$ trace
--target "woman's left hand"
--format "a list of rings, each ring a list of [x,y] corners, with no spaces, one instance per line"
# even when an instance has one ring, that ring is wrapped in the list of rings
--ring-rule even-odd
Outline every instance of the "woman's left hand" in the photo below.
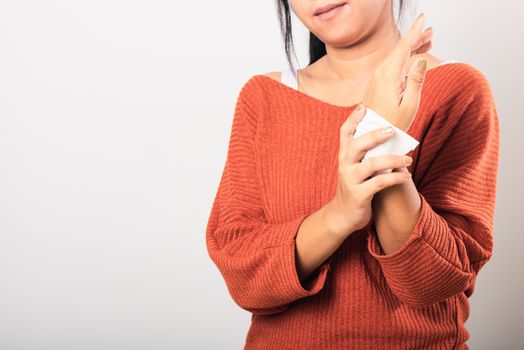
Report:
[[[368,83],[363,101],[364,105],[372,109],[391,123],[402,130],[407,131],[411,125],[419,107],[420,96],[425,76],[427,63],[425,59],[420,59],[412,65],[406,78],[407,59],[413,54],[427,51],[431,46],[432,31],[431,27],[421,32],[425,18],[423,13],[421,13],[405,36],[399,39],[397,45],[388,56],[375,71],[372,78]]]

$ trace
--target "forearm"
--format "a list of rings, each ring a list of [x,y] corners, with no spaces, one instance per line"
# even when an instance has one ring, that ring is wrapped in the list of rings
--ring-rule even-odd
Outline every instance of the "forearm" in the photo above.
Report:
[[[414,228],[420,213],[421,204],[417,189],[412,179],[387,188],[375,194],[372,202],[374,222],[380,244],[385,254],[390,254],[398,250],[408,239]],[[409,171],[406,169],[394,169],[397,171]]]
[[[336,232],[329,220],[328,212],[330,203],[310,215],[304,220],[299,228],[296,238],[296,254],[297,272],[301,281],[305,280],[312,272],[334,253],[347,236]]]

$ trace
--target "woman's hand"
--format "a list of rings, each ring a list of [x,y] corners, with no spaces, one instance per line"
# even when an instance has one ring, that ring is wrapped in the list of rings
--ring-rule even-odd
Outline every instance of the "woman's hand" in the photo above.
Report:
[[[411,162],[411,157],[394,155],[388,155],[371,157],[361,162],[362,157],[366,151],[389,139],[394,134],[385,132],[381,128],[363,134],[358,138],[353,137],[357,124],[361,121],[365,113],[365,109],[361,103],[360,108],[355,109],[342,125],[340,129],[340,145],[338,157],[338,182],[335,196],[325,207],[329,230],[340,237],[347,237],[353,232],[366,226],[371,218],[371,201],[375,193],[391,185],[398,184],[411,178],[411,172],[395,172],[379,174],[372,177],[374,173],[386,169],[407,167]]]
[[[411,66],[406,80],[406,68],[408,58],[413,54],[428,51],[431,46],[432,31],[431,27],[421,32],[425,18],[423,13],[421,13],[406,35],[400,39],[390,54],[375,71],[366,88],[363,103],[385,118],[395,126],[404,131],[408,130],[418,110],[421,91],[425,76],[427,63],[425,59],[420,59]]]

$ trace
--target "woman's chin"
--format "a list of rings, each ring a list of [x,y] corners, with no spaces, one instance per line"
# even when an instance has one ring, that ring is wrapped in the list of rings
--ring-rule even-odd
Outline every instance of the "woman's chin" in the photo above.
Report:
[[[353,35],[349,35],[346,30],[346,32],[340,33],[331,32],[331,33],[320,36],[318,37],[327,45],[333,47],[345,47],[350,45],[355,42],[358,38],[357,36]]]

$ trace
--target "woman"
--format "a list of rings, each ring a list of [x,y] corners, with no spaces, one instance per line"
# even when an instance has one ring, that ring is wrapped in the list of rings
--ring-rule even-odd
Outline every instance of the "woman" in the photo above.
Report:
[[[469,302],[479,270],[491,258],[499,144],[499,122],[491,90],[485,76],[470,64],[459,62],[443,62],[430,54],[432,28],[423,30],[424,16],[420,15],[405,36],[401,37],[395,23],[391,0],[357,0],[329,5],[322,1],[282,0],[278,2],[286,43],[290,44],[289,6],[311,32],[310,65],[298,71],[296,89],[284,83],[279,72],[253,75],[240,90],[234,114],[226,162],[209,218],[205,239],[209,255],[218,268],[235,303],[252,314],[245,349],[468,349],[465,322],[469,315]],[[420,143],[406,156],[402,153],[365,155],[387,143],[412,137]],[[378,128],[355,135],[365,116],[375,114],[393,128]]]

